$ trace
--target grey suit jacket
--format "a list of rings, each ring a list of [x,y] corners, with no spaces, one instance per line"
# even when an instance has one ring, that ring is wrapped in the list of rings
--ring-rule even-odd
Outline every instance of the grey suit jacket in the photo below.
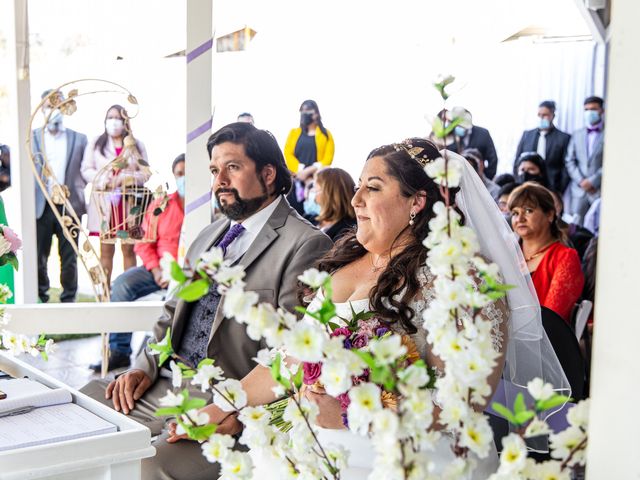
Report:
[[[594,195],[589,194],[589,196],[598,197],[601,183],[602,171],[603,145],[604,131],[599,132],[594,144],[590,157],[587,153],[587,129],[585,127],[575,131],[570,140],[565,161],[566,168],[571,179],[570,190],[572,197],[583,197],[587,194],[579,185],[582,180],[588,179],[599,192]]]
[[[245,269],[245,290],[258,292],[260,302],[267,302],[292,312],[297,304],[297,277],[332,247],[332,242],[327,236],[297,214],[283,196],[279,204],[253,243],[239,262]],[[251,339],[246,335],[246,327],[231,319],[225,319],[222,313],[223,297],[214,317],[208,347],[208,357],[215,359],[216,364],[223,369],[227,378],[243,378],[256,364],[252,359],[265,344]],[[163,314],[154,327],[155,342],[163,339],[169,326],[171,327],[172,344],[175,351],[179,348],[184,328],[190,317],[192,304],[173,297],[165,303]],[[230,221],[225,218],[214,222],[202,231],[194,241],[186,255],[186,261],[195,266],[201,254],[209,249],[228,228]],[[143,370],[154,382],[158,377],[158,357],[150,354],[146,348],[136,359],[133,368]]]
[[[66,127],[65,132],[67,136],[67,159],[65,173],[65,182],[70,192],[70,196],[69,200],[78,217],[82,216],[86,211],[86,205],[84,195],[84,190],[86,183],[80,173],[80,168],[87,142],[87,136],[77,132]],[[39,154],[45,149],[42,143],[42,128],[38,128],[32,132],[32,150],[37,159]],[[35,186],[36,206],[36,218],[39,219],[42,215],[45,208],[46,200],[37,182]],[[38,176],[42,179],[42,165],[38,162],[37,167]],[[45,183],[47,179],[43,179]]]

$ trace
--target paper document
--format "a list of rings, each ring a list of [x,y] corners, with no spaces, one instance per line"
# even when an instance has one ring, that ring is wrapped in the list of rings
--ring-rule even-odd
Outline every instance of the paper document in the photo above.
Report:
[[[70,392],[64,389],[52,389],[36,381],[25,378],[0,380],[0,390],[6,393],[7,397],[0,401],[0,414],[19,408],[32,406],[35,407],[40,407],[72,402],[72,397]]]

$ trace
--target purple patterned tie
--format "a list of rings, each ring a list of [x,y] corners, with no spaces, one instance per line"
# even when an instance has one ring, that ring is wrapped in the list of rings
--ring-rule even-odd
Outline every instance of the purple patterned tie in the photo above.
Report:
[[[218,247],[222,248],[224,255],[226,255],[228,246],[240,235],[246,230],[241,224],[235,224],[227,231],[223,237],[217,244]]]

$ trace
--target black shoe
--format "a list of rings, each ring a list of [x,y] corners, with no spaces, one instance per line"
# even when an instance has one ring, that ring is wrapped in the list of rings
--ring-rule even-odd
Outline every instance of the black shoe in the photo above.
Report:
[[[114,370],[116,369],[125,368],[130,366],[130,357],[127,355],[116,353],[112,353],[109,358],[108,371]],[[103,362],[99,361],[90,365],[89,368],[97,373],[100,373],[102,369],[102,363]]]

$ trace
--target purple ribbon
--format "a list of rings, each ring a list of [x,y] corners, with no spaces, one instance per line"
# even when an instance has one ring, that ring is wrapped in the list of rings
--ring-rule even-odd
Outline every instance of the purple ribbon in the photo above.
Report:
[[[186,58],[188,63],[192,62],[196,58],[203,54],[212,48],[213,42],[213,38],[211,38],[187,54]]]
[[[200,197],[185,206],[185,214],[189,214],[189,213],[203,205],[208,203],[210,201],[211,197],[212,194],[210,190],[209,191]]]
[[[210,130],[212,125],[212,117],[210,117],[207,121],[200,126],[198,127],[194,130],[188,133],[187,138],[187,143],[189,143],[202,134]]]

